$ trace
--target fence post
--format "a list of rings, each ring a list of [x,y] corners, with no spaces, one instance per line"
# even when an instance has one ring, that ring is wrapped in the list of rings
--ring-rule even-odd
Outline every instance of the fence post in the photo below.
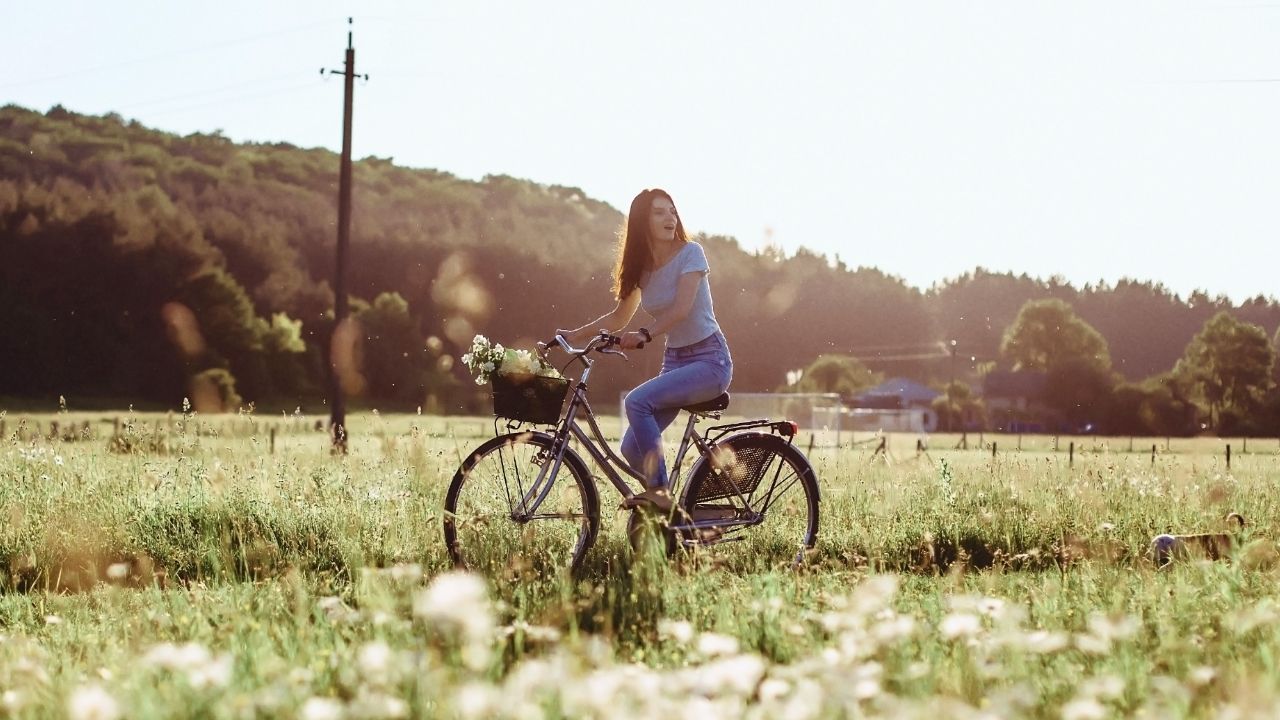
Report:
[[[1247,437],[1242,437],[1242,447],[1241,454],[1247,454]]]
[[[1157,445],[1153,443],[1152,447],[1151,456],[1151,461],[1154,466],[1154,464],[1156,459]]]
[[[1129,448],[1129,452],[1132,453],[1134,449],[1134,441],[1133,436],[1130,437]]]
[[[270,454],[274,454],[275,450],[275,445],[277,430],[275,426],[272,426],[270,433]]]
[[[1226,446],[1226,469],[1230,471],[1231,463],[1231,445],[1228,443]]]
[[[6,421],[0,418],[0,441],[6,440]]]
[[[992,447],[992,458],[995,462],[997,455],[997,442],[993,440]]]
[[[1069,467],[1073,467],[1074,455],[1074,441],[1069,442]]]
[[[1055,435],[1053,439],[1053,448],[1054,452],[1059,452],[1059,438]]]

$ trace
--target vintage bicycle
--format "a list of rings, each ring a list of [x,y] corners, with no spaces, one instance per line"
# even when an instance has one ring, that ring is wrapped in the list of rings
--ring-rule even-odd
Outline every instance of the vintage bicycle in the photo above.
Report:
[[[565,369],[577,361],[582,367],[579,379],[532,377],[514,381],[494,375],[495,437],[475,448],[456,471],[446,494],[443,527],[447,549],[454,564],[484,572],[501,572],[517,567],[578,569],[598,536],[601,522],[601,500],[581,448],[624,500],[635,496],[630,480],[643,488],[643,478],[606,443],[587,396],[588,382],[599,355],[625,356],[617,336],[602,331],[581,348],[572,347],[560,336],[537,346],[544,361],[556,347],[569,355]],[[669,474],[675,504],[658,528],[667,551],[742,541],[770,562],[802,563],[818,537],[820,495],[816,472],[794,442],[798,427],[793,422],[758,419],[710,426],[702,433],[696,427],[702,420],[719,420],[729,404],[728,392],[713,400],[683,408],[689,416]],[[654,510],[642,507],[629,511],[628,534],[633,541],[642,536]],[[689,473],[682,478],[681,467],[692,452]]]

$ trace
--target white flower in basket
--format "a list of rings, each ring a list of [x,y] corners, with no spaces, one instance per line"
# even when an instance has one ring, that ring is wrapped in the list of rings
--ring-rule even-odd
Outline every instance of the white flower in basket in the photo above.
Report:
[[[494,415],[525,422],[548,424],[555,423],[569,383],[555,367],[546,362],[536,353],[526,350],[504,348],[501,344],[494,344],[482,335],[476,335],[469,352],[460,357],[462,361],[472,372],[477,384],[493,383]]]
[[[483,335],[476,335],[469,351],[461,356],[461,362],[470,369],[477,385],[489,383],[494,374],[509,376],[527,375],[554,378],[563,377],[555,367],[546,362],[534,352],[528,350],[508,349],[499,343],[493,343]]]

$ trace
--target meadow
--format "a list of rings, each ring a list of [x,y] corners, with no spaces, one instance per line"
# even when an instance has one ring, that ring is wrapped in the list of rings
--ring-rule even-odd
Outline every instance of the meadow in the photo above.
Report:
[[[479,577],[452,571],[440,536],[442,496],[462,457],[494,431],[492,419],[355,413],[349,456],[333,458],[315,416],[66,413],[0,416],[0,568],[0,714],[13,717],[132,718],[672,717],[1273,718],[1280,703],[1280,562],[1274,540],[1280,448],[1275,440],[1079,438],[968,436],[969,449],[956,449],[959,436],[935,435],[921,454],[912,435],[889,436],[887,458],[857,434],[840,447],[810,450],[823,492],[819,543],[802,568],[759,563],[748,541],[675,557],[632,556],[612,489],[602,485],[603,529],[581,575],[536,577],[517,563],[499,577]],[[1223,529],[1230,510],[1249,519],[1228,561],[1185,560],[1157,570],[1147,551],[1155,533]]]

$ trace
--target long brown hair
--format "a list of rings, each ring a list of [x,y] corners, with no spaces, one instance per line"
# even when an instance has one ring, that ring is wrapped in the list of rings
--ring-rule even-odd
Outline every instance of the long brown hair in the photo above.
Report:
[[[654,261],[650,235],[650,212],[655,198],[662,197],[676,205],[668,192],[655,188],[642,191],[633,199],[624,229],[620,235],[618,260],[614,272],[613,292],[620,301],[636,289],[644,272],[651,269]],[[687,237],[677,210],[675,234],[677,240],[687,243]]]

